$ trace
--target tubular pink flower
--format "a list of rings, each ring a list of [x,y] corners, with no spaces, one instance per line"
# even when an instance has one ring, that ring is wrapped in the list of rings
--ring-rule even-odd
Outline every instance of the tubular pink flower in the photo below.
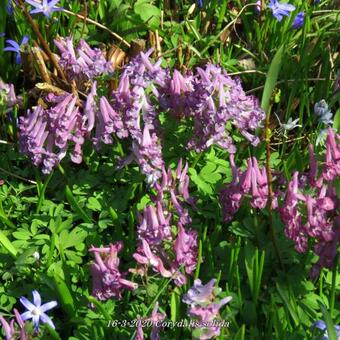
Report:
[[[124,289],[132,290],[136,289],[138,285],[135,283],[125,279],[122,273],[119,272],[119,263],[118,252],[122,250],[123,246],[122,242],[116,242],[118,243],[112,244],[108,247],[100,248],[91,247],[89,251],[94,253],[95,262],[91,264],[92,282],[93,287],[92,294],[95,297],[100,300],[106,300],[112,298],[121,299],[121,291]]]

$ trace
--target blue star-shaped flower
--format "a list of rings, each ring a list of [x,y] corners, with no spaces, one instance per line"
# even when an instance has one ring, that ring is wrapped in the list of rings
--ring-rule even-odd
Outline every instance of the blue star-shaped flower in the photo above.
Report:
[[[62,8],[55,7],[55,5],[61,0],[50,0],[52,1],[46,0],[42,0],[42,3],[32,0],[25,0],[25,2],[29,4],[35,8],[36,9],[31,10],[30,12],[31,14],[42,13],[47,17],[50,17],[51,13],[54,12],[62,10]]]
[[[32,293],[33,295],[33,304],[27,298],[23,297],[20,298],[20,302],[24,305],[27,311],[22,314],[21,315],[22,320],[32,319],[36,332],[37,330],[38,332],[40,320],[43,323],[48,323],[54,330],[55,327],[52,321],[49,317],[45,312],[57,306],[57,301],[52,301],[45,304],[41,305],[41,296],[35,289]]]
[[[276,0],[270,0],[270,2],[268,5],[268,9],[269,7],[272,11],[274,17],[280,22],[283,18],[284,16],[288,16],[290,13],[291,12],[295,10],[295,6],[287,3],[283,3],[279,2]]]
[[[19,45],[16,41],[12,40],[6,40],[7,45],[8,44],[3,50],[9,52],[15,52],[16,54],[16,63],[19,64],[21,63],[21,58],[20,51],[23,45],[24,45],[28,42],[29,38],[29,36],[25,35],[22,40],[21,44]]]

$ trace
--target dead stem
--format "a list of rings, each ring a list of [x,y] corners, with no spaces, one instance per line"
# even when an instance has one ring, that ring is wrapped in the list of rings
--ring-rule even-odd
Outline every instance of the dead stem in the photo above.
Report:
[[[79,19],[83,19],[83,20],[96,26],[99,27],[104,30],[111,34],[111,35],[124,44],[128,47],[130,48],[131,46],[129,43],[116,33],[112,31],[103,25],[87,17],[80,14],[75,13],[71,11],[64,9],[63,10],[64,13],[78,17]]]

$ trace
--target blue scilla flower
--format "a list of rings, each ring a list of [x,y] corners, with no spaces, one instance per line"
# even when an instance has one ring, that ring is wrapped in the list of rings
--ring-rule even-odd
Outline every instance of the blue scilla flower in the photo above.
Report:
[[[63,8],[55,7],[59,2],[61,0],[43,0],[42,3],[32,0],[26,0],[24,1],[33,7],[35,8],[30,11],[31,14],[43,13],[46,17],[50,17],[50,15],[54,12],[63,10],[61,9]]]
[[[10,15],[12,15],[14,11],[14,9],[13,5],[12,0],[8,0],[6,7],[6,12]]]
[[[290,12],[294,11],[295,10],[295,6],[287,3],[278,2],[277,0],[270,0],[269,5],[268,3],[268,8],[270,8],[274,17],[280,22],[283,18],[285,16],[289,16]]]
[[[41,305],[41,297],[37,290],[32,291],[33,297],[33,303],[28,300],[27,298],[23,297],[20,298],[20,301],[23,305],[28,310],[21,315],[22,320],[32,319],[34,326],[36,331],[38,331],[40,322],[49,324],[55,330],[55,326],[50,318],[45,312],[57,306],[57,301],[52,301]]]
[[[324,333],[322,338],[320,339],[324,340],[328,340],[329,338],[327,331],[327,327],[324,321],[320,320],[317,320],[313,325],[312,327],[315,327],[323,331]],[[340,339],[340,325],[336,325],[334,326],[337,338]]]
[[[19,64],[21,63],[21,56],[20,52],[23,46],[28,43],[29,37],[30,36],[25,35],[22,40],[20,45],[15,41],[10,39],[6,40],[7,46],[2,50],[9,52],[15,52],[16,54],[16,63]]]
[[[300,12],[296,15],[292,24],[292,28],[294,29],[298,29],[302,27],[304,23],[304,18],[305,14],[302,10],[302,12]]]

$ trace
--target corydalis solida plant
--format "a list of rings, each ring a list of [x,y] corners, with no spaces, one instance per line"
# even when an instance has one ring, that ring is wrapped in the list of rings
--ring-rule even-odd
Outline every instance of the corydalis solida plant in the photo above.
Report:
[[[72,38],[55,41],[62,55],[59,60],[68,79],[75,79],[80,89],[84,88],[85,82],[90,82],[89,91],[85,104],[81,107],[77,104],[77,109],[83,123],[87,121],[86,134],[79,124],[74,126],[72,134],[82,136],[93,141],[94,145],[99,148],[101,143],[112,144],[115,136],[119,139],[131,138],[131,155],[124,160],[123,165],[136,160],[149,184],[154,185],[162,175],[163,159],[159,115],[161,111],[169,111],[177,115],[182,112],[181,118],[193,122],[193,137],[188,143],[187,147],[201,152],[215,143],[231,153],[237,151],[227,130],[233,125],[255,146],[260,140],[250,132],[261,126],[261,122],[264,118],[264,113],[260,108],[255,97],[245,95],[239,80],[233,80],[219,67],[209,64],[205,69],[197,68],[196,74],[182,74],[176,70],[171,74],[169,70],[161,67],[161,59],[153,64],[149,59],[152,50],[142,53],[125,66],[116,90],[108,96],[98,96],[95,77],[110,72],[110,67],[100,50],[91,48],[82,40],[76,50],[73,46]],[[41,164],[36,159],[36,149],[33,153],[29,144],[33,141],[39,146],[42,141],[34,141],[35,135],[28,133],[24,118],[20,125],[22,145],[22,150],[32,158],[35,165]],[[45,173],[49,172],[65,155],[64,149],[43,168]],[[81,143],[76,143],[77,160],[80,160]],[[91,136],[93,130],[96,136]]]
[[[181,159],[174,174],[169,167],[169,170],[162,169],[162,179],[155,184],[156,196],[153,197],[154,203],[147,206],[144,210],[143,214],[139,215],[140,223],[137,230],[139,242],[139,245],[136,252],[133,256],[140,265],[144,266],[143,273],[150,267],[164,277],[169,278],[173,278],[176,285],[180,286],[187,282],[186,275],[181,272],[181,267],[184,269],[185,273],[191,275],[196,267],[197,263],[197,232],[191,229],[185,229],[185,225],[192,222],[185,204],[193,205],[193,200],[188,193],[189,178],[187,174],[188,164],[183,167]],[[172,228],[176,225],[176,229]]]
[[[319,257],[319,261],[314,266],[310,274],[313,278],[317,277],[322,267],[331,268],[335,258],[340,235],[340,222],[338,210],[339,204],[335,188],[335,180],[340,176],[340,136],[329,127],[326,144],[325,162],[319,174],[315,153],[311,144],[309,146],[310,169],[307,174],[294,173],[289,183],[282,179],[282,174],[278,173],[276,180],[274,185],[279,184],[286,187],[286,193],[280,188],[273,193],[272,202],[272,208],[278,210],[285,227],[285,235],[294,242],[296,250],[301,253],[307,252],[310,239],[315,241],[314,250]],[[233,155],[230,155],[230,164],[232,169],[233,181],[220,191],[220,199],[225,221],[230,222],[239,209],[245,196],[250,196],[250,203],[253,208],[263,209],[267,205],[268,187],[266,169],[258,167],[257,160],[253,157],[247,160],[248,168],[243,172],[236,167]],[[284,199],[279,205],[280,197]]]
[[[338,211],[339,205],[339,200],[335,188],[335,181],[340,175],[340,135],[333,132],[332,128],[329,128],[326,143],[326,148],[325,161],[321,173],[319,174],[317,161],[314,152],[313,146],[309,144],[310,169],[308,175],[299,176],[299,172],[295,172],[292,179],[289,183],[283,206],[279,209],[281,217],[286,227],[285,232],[286,236],[294,241],[296,250],[301,253],[308,251],[308,239],[315,239],[314,250],[319,257],[319,261],[312,267],[310,274],[312,278],[316,278],[320,274],[320,269],[324,267],[331,268],[337,253],[337,248],[340,238],[340,219]]]

